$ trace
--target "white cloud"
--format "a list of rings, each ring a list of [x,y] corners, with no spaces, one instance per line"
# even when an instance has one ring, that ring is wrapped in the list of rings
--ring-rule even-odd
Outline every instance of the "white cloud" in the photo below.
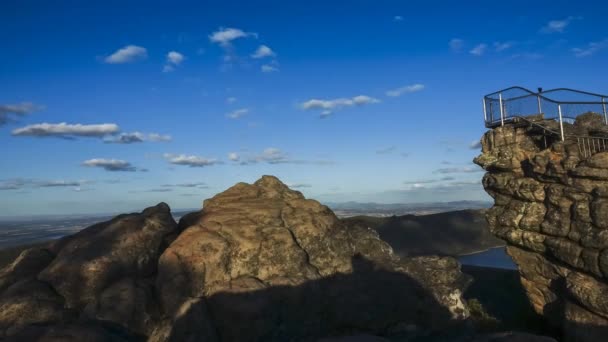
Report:
[[[147,50],[142,47],[134,45],[128,45],[118,50],[104,59],[105,63],[112,64],[120,64],[133,62],[138,60],[142,60],[147,58]]]
[[[478,150],[479,149],[482,147],[481,142],[480,140],[475,140],[470,143],[469,148],[472,149]]]
[[[188,183],[168,184],[164,184],[160,187],[169,188],[173,187],[192,188],[201,188],[201,189],[205,188],[209,188],[207,184],[203,182],[192,182]]]
[[[24,102],[16,104],[6,104],[4,105],[0,104],[0,125],[3,125],[13,120],[14,117],[24,116],[36,111],[44,108],[44,106],[37,105],[30,102]]]
[[[483,172],[484,170],[478,167],[452,167],[450,168],[441,168],[434,171],[433,172],[433,173],[440,174],[463,173],[468,173]]]
[[[332,114],[336,110],[346,107],[359,106],[378,103],[381,101],[377,99],[366,95],[360,95],[350,98],[340,98],[329,100],[315,99],[311,99],[300,104],[300,108],[303,110],[320,110],[321,112],[320,118],[324,118]]]
[[[177,65],[181,64],[185,58],[184,55],[176,51],[170,51],[167,55],[167,62],[172,64]]]
[[[253,58],[257,59],[267,57],[273,57],[276,55],[274,51],[269,47],[265,45],[260,45],[257,49],[251,56]]]
[[[514,43],[510,42],[494,42],[494,48],[496,52],[499,52],[504,51],[512,47]]]
[[[214,43],[217,43],[224,46],[230,44],[234,40],[241,38],[250,37],[257,37],[257,33],[245,32],[236,28],[219,28],[217,31],[212,33],[209,37],[210,41]]]
[[[237,100],[237,98],[235,97],[228,97],[226,100],[227,103],[231,104],[236,102]]]
[[[200,167],[211,166],[219,163],[219,161],[215,159],[210,159],[197,156],[193,155],[188,155],[180,154],[182,155],[165,154],[164,157],[172,164],[176,165],[180,165],[192,167]]]
[[[272,65],[271,65],[266,64],[261,66],[261,71],[267,73],[279,71],[280,70],[276,67]]]
[[[399,15],[395,16],[394,16],[393,20],[396,21],[403,21],[403,17]]]
[[[228,154],[228,159],[232,161],[239,161],[240,157],[237,153],[233,152],[232,152]]]
[[[305,183],[286,183],[286,185],[290,188],[294,189],[305,188],[311,188],[312,186],[312,185]]]
[[[590,42],[586,47],[582,48],[573,48],[572,51],[576,57],[587,57],[592,55],[599,51],[608,47],[608,39],[604,39],[606,40],[595,42]]]
[[[0,181],[0,190],[18,190],[22,189],[26,187],[35,188],[51,188],[74,187],[79,188],[84,185],[91,183],[91,181],[81,180],[77,181],[59,180],[43,180],[21,179],[12,179],[10,180],[6,180]]]
[[[333,162],[325,160],[320,160],[314,161],[294,159],[290,157],[287,153],[278,148],[270,147],[265,149],[262,153],[248,156],[244,157],[239,156],[239,160],[235,160],[241,165],[247,165],[260,163],[277,164],[304,164],[327,165],[333,164]]]
[[[103,140],[106,143],[111,143],[126,144],[137,143],[146,141],[157,142],[167,142],[172,140],[172,137],[169,135],[163,135],[156,133],[145,134],[138,132],[134,132],[130,133],[123,133],[109,137]]]
[[[571,24],[572,21],[582,19],[582,17],[581,17],[570,16],[566,18],[561,20],[553,20],[549,21],[546,25],[542,27],[540,31],[543,33],[563,33],[567,27]]]
[[[404,94],[417,92],[421,91],[425,89],[425,86],[422,84],[414,84],[412,85],[404,86],[396,89],[390,90],[386,92],[386,95],[390,97],[396,97],[400,96]]]
[[[102,137],[120,132],[118,125],[112,123],[86,125],[80,124],[68,124],[64,122],[56,124],[45,123],[29,125],[12,131],[12,135],[17,136],[29,136],[46,137],[51,136],[69,138],[78,136],[83,137]]]
[[[166,59],[166,63],[163,68],[163,72],[171,72],[175,70],[175,68],[183,62],[185,58],[184,55],[176,51],[170,51],[167,55]]]
[[[94,158],[94,159],[87,160],[82,163],[83,166],[92,167],[98,167],[102,168],[107,171],[126,171],[133,172],[138,170],[128,162],[123,160],[113,159]]]
[[[238,119],[245,115],[249,112],[249,109],[247,108],[241,108],[243,109],[238,109],[226,114],[226,117],[233,119]]]
[[[455,52],[460,52],[464,46],[464,41],[461,39],[458,38],[454,38],[450,40],[448,44],[451,50]]]
[[[469,51],[469,53],[476,56],[480,56],[484,54],[486,52],[487,48],[487,44],[482,44],[484,43],[480,44],[479,44]]]

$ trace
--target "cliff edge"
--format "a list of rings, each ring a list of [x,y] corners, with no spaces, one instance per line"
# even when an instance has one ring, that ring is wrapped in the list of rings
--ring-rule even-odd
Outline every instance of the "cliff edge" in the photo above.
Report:
[[[486,132],[482,138],[482,153],[474,161],[488,172],[483,176],[483,187],[494,199],[495,205],[485,214],[492,233],[508,242],[508,252],[518,266],[522,283],[535,310],[546,317],[553,326],[560,330],[567,341],[604,341],[608,333],[608,152],[589,153],[573,135],[607,137],[601,116],[589,113],[578,117],[573,124],[564,124],[564,131],[572,137],[564,141],[546,136],[536,127],[519,123],[510,123]],[[556,122],[539,121],[541,125],[555,129]],[[586,141],[599,144],[602,140]],[[607,149],[595,148],[595,152]]]

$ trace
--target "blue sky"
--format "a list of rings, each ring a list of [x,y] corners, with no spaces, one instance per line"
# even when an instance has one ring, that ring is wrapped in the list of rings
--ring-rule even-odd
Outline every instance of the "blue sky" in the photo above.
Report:
[[[607,3],[578,1],[493,2],[371,1],[213,1],[185,2],[53,1],[24,1],[0,3],[0,133],[0,216],[131,211],[166,200],[173,208],[199,208],[203,200],[239,181],[252,182],[264,174],[275,175],[307,196],[324,201],[370,201],[390,203],[489,199],[479,184],[482,174],[470,161],[480,152],[471,146],[484,132],[480,99],[484,94],[513,85],[550,88],[568,87],[608,94],[604,74],[608,52],[608,28],[604,25]]]

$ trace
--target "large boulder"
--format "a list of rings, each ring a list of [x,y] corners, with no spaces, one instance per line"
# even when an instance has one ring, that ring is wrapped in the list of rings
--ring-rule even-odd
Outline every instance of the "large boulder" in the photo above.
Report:
[[[37,248],[24,251],[14,262],[0,271],[0,336],[17,333],[21,327],[36,323],[68,323],[78,317],[113,322],[139,334],[149,334],[154,327],[160,315],[154,294],[154,281],[156,274],[158,258],[171,241],[171,236],[177,231],[177,224],[172,217],[168,206],[163,203],[156,206],[148,208],[141,213],[120,215],[110,221],[99,223],[70,236],[60,239],[46,248]]]
[[[379,239],[375,231],[364,229],[347,229],[327,207],[313,200],[306,200],[301,193],[289,189],[275,177],[265,176],[253,184],[240,183],[206,201],[202,210],[183,217],[179,225],[186,228],[165,251],[159,261],[157,287],[168,322],[152,336],[157,340],[198,340],[247,341],[310,338],[351,333],[355,331],[374,334],[393,332],[404,327],[418,333],[432,333],[468,316],[460,296],[466,282],[455,259],[434,257],[420,258],[403,261],[394,255],[389,245]],[[182,322],[189,322],[185,331]]]

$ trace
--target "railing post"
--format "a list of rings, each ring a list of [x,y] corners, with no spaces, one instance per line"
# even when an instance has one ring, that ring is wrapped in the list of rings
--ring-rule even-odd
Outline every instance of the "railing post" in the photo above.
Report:
[[[605,122],[608,126],[608,116],[606,106],[605,98],[603,96],[602,98],[602,102],[603,112],[605,120]]]
[[[564,141],[564,137],[563,122],[562,115],[561,104],[558,104],[558,108],[559,120],[560,128],[561,140]]]
[[[484,123],[486,124],[488,123],[487,118],[486,100],[485,96],[482,100],[483,104]]]
[[[538,111],[539,114],[542,114],[541,101],[540,95],[537,95]]]
[[[503,106],[502,93],[500,93],[499,96],[499,102],[501,118],[501,126],[504,126],[504,113]]]

